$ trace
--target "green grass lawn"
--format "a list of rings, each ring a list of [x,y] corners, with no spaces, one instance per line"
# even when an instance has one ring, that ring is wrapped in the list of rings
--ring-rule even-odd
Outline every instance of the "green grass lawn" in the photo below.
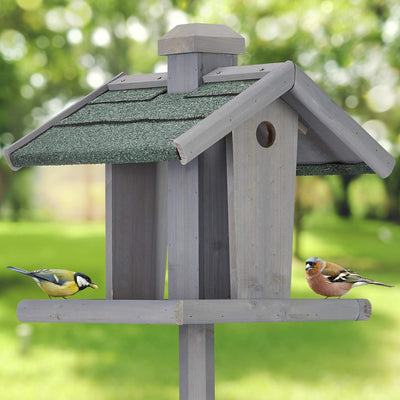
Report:
[[[400,314],[397,308],[400,304],[400,272],[398,268],[400,249],[400,226],[374,221],[342,221],[335,217],[308,216],[301,238],[303,258],[317,256],[341,263],[371,278],[398,285],[393,289],[373,286],[356,288],[346,297],[370,299],[373,309],[371,320],[364,322],[290,323],[268,324],[235,324],[219,325],[215,327],[216,398],[229,400],[244,399],[293,399],[298,400],[323,399],[400,399]],[[82,224],[26,222],[20,223],[0,222],[0,396],[1,400],[72,399],[120,400],[131,399],[178,399],[178,328],[173,326],[62,324],[30,324],[32,331],[28,352],[22,353],[23,344],[16,332],[22,327],[16,318],[16,306],[20,299],[47,298],[31,280],[6,269],[7,265],[30,268],[48,267],[67,268],[87,273],[101,288],[97,291],[88,289],[78,294],[74,298],[105,298],[105,264],[104,225],[99,223]],[[304,261],[293,260],[293,298],[318,298],[309,289],[304,278]]]

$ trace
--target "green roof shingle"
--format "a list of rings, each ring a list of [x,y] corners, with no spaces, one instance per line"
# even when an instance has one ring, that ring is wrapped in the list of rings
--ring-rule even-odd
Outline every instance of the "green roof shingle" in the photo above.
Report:
[[[200,120],[205,118],[251,85],[255,81],[235,81],[229,82],[204,84],[192,92],[185,94],[167,94],[167,87],[109,91],[99,96],[68,117],[60,121],[36,138],[10,155],[11,161],[17,167],[40,165],[88,164],[103,163],[140,163],[180,159],[172,140],[188,130]]]

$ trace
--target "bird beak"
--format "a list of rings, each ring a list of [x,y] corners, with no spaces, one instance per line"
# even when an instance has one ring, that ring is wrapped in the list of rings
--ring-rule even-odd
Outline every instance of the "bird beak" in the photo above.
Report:
[[[311,264],[310,264],[306,264],[305,270],[308,271],[314,268],[313,267]]]
[[[92,283],[89,285],[89,286],[94,289],[98,289],[98,286],[96,284]]]

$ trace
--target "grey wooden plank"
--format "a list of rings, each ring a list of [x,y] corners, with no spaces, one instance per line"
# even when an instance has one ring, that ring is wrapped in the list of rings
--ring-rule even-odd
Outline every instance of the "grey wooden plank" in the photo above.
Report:
[[[182,313],[182,304],[178,301],[152,300],[72,300],[23,300],[18,304],[17,313],[18,319],[22,322],[53,322],[76,323],[101,323],[124,324],[176,324],[177,319]]]
[[[192,23],[177,26],[160,38],[158,42],[158,55],[169,55],[187,53],[205,53],[228,54],[245,54],[245,41],[243,37],[225,25],[213,24]]]
[[[231,277],[232,284],[231,293],[232,298],[290,298],[294,201],[298,128],[297,123],[297,114],[281,100],[277,100],[234,129],[232,136],[232,148],[228,166],[229,201],[231,249],[230,253]],[[265,148],[260,145],[256,136],[257,126],[264,121],[271,123],[275,129],[276,137],[271,147]]]
[[[108,300],[75,300],[23,300],[18,303],[17,316],[21,322],[93,323],[150,324],[169,324],[199,326],[191,330],[191,334],[183,334],[183,339],[187,344],[188,337],[192,335],[194,339],[195,355],[198,350],[198,339],[205,346],[209,361],[213,359],[213,348],[212,344],[213,334],[212,324],[219,323],[250,323],[273,322],[353,321],[360,321],[369,319],[371,315],[371,303],[366,299],[260,299],[238,300]],[[188,348],[183,357],[182,361],[187,365],[190,349]],[[204,359],[200,362],[204,365]]]
[[[107,294],[109,298],[118,299],[162,299],[164,287],[167,245],[167,211],[166,202],[167,196],[166,173],[166,163],[147,163],[138,164],[107,165],[106,180],[106,228]]]
[[[282,98],[300,114],[305,123],[317,132],[323,131],[325,135],[334,135],[356,154],[361,160],[365,162],[379,175],[383,178],[387,177],[391,172],[394,166],[395,162],[394,158],[385,150],[349,115],[303,72],[300,68],[296,66],[296,79],[293,88]]]
[[[230,66],[217,68],[207,74],[203,76],[204,83],[210,83],[231,81],[238,80],[246,80],[259,79],[263,77],[272,71],[283,67],[285,63],[269,63],[267,64],[262,64],[239,66]]]
[[[128,75],[124,76],[108,84],[108,88],[110,91],[117,90],[126,90],[130,89],[143,88],[160,87],[167,86],[167,73],[149,73],[151,74],[146,74]]]
[[[233,64],[237,62],[237,55],[231,54],[196,53],[192,53],[188,54],[176,54],[168,56],[168,94],[189,92],[197,88],[202,82],[202,76],[218,66],[229,65]]]
[[[46,131],[58,122],[74,113],[91,101],[102,94],[108,91],[108,85],[126,74],[120,73],[109,81],[103,85],[99,88],[90,93],[69,107],[59,113],[44,124],[34,130],[9,146],[4,149],[4,155],[7,162],[11,169],[15,171],[19,170],[21,168],[13,166],[11,161],[10,156],[13,152],[26,145],[40,135]]]
[[[291,62],[287,62],[278,70],[272,71],[212,114],[181,135],[173,141],[178,150],[182,164],[186,164],[196,157],[212,145],[227,135],[237,126],[248,119],[274,101],[293,87],[294,81],[294,64]]]
[[[343,321],[347,320],[351,321],[366,320],[370,318],[371,314],[371,303],[366,299],[331,299],[327,300],[321,299],[252,299],[250,300],[212,300],[184,301],[182,305],[183,316],[182,321],[183,324],[200,323],[206,324],[211,323],[242,323],[265,322],[302,322],[325,321]]]
[[[170,299],[183,299],[198,298],[199,288],[199,247],[198,192],[198,161],[195,160],[183,168],[178,161],[173,161],[168,163],[168,291]]]
[[[229,240],[228,207],[227,182],[226,155],[226,146],[225,139],[222,139],[207,150],[198,157],[199,169],[199,261],[200,268],[199,275],[199,297],[203,299],[211,299],[230,298]]]
[[[192,325],[183,325],[179,327],[180,341],[179,363],[180,365],[180,376],[186,379],[181,379],[179,399],[202,400],[215,398],[214,350],[214,326],[211,324],[194,324]]]

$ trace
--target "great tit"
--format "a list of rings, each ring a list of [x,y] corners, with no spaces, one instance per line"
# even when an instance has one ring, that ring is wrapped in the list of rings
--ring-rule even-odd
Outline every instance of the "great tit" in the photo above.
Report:
[[[61,269],[43,269],[32,271],[28,271],[10,266],[7,267],[7,268],[33,278],[40,288],[48,295],[50,299],[53,297],[61,297],[66,298],[66,296],[71,296],[79,291],[89,287],[97,290],[98,286],[92,282],[90,277],[82,273]]]

